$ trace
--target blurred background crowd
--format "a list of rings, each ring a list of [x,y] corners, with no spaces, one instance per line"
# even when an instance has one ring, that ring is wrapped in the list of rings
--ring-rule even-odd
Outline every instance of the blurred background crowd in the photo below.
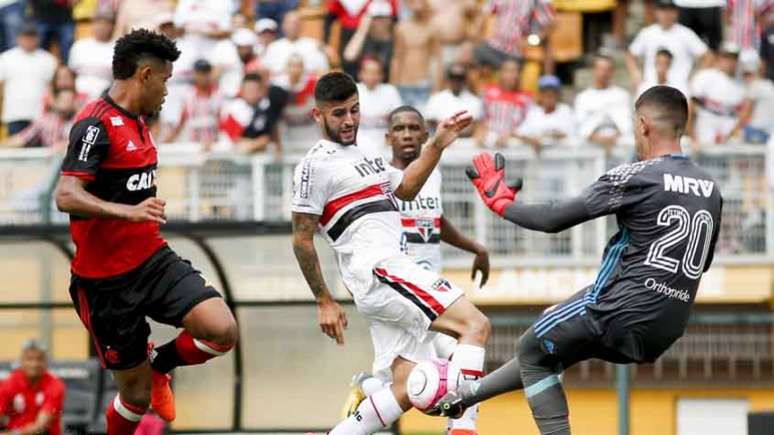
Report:
[[[80,106],[105,91],[111,83],[112,42],[134,27],[153,28],[176,40],[183,56],[175,63],[165,107],[152,124],[157,143],[196,142],[208,150],[233,150],[245,153],[301,153],[319,137],[311,113],[316,78],[337,67],[354,76],[359,84],[362,114],[359,141],[362,146],[382,147],[387,113],[401,104],[413,104],[424,113],[431,126],[458,110],[469,110],[476,119],[463,146],[502,147],[528,146],[533,148],[595,146],[610,151],[619,144],[632,144],[632,106],[638,95],[649,86],[668,83],[689,95],[693,109],[686,142],[695,150],[735,142],[765,144],[774,126],[774,0],[206,0],[0,0],[0,86],[3,147],[43,146],[58,150],[66,146],[69,127]]]

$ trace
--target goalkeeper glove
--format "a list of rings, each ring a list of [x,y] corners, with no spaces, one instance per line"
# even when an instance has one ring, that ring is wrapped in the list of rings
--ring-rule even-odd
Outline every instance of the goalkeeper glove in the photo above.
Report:
[[[505,179],[505,159],[500,153],[496,153],[494,158],[487,152],[483,152],[474,157],[473,161],[473,165],[466,168],[466,173],[475,187],[486,206],[502,217],[506,209],[515,200],[515,196],[521,188],[522,184],[521,178],[512,186],[507,185]]]

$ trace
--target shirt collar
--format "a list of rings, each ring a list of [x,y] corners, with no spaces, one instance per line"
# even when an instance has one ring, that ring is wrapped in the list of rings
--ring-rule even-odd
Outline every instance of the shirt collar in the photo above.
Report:
[[[109,96],[108,91],[102,94],[103,101],[104,100],[124,115],[134,120],[139,120],[139,116],[125,109],[119,105]]]

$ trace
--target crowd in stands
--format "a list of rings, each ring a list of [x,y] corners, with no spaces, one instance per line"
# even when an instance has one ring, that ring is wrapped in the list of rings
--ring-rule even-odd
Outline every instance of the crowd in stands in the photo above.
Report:
[[[183,53],[174,67],[164,108],[152,125],[158,143],[198,142],[207,150],[234,150],[245,153],[303,152],[318,136],[311,112],[316,78],[333,68],[341,68],[357,79],[361,102],[360,142],[365,146],[381,146],[388,112],[404,103],[420,108],[431,126],[458,110],[469,110],[476,122],[465,134],[471,144],[483,147],[531,146],[538,153],[543,147],[597,146],[609,151],[619,144],[632,143],[632,106],[638,95],[652,85],[676,86],[689,97],[693,110],[686,137],[694,150],[731,142],[766,143],[774,124],[774,0],[137,0],[0,0],[0,83],[5,147],[43,146],[58,150],[66,146],[69,127],[80,106],[104,92],[110,85],[113,41],[135,27],[152,28],[174,39]],[[572,61],[558,56],[567,17],[582,17],[582,52]],[[645,11],[633,27],[627,13],[636,6]],[[578,81],[574,71],[587,65],[591,77]],[[75,19],[77,7],[89,11]]]

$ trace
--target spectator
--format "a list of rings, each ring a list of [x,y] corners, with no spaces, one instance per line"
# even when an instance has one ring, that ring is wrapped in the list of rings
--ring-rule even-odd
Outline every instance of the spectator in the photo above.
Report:
[[[233,3],[229,1],[217,0],[179,0],[174,15],[174,23],[177,28],[182,29],[183,33],[177,43],[182,55],[176,62],[173,73],[175,80],[184,80],[190,83],[193,64],[196,60],[207,58],[211,53],[218,41],[231,35],[231,23],[233,8]]]
[[[632,83],[632,89],[637,90],[644,84],[657,82],[656,57],[659,50],[666,49],[672,54],[672,60],[667,82],[684,92],[687,90],[688,78],[694,66],[701,57],[707,53],[707,47],[693,31],[677,22],[678,11],[671,0],[658,0],[655,12],[656,23],[642,29],[631,44],[626,55],[626,64]],[[644,72],[640,70],[637,64],[638,60],[642,62]]]
[[[723,35],[723,8],[726,6],[727,0],[674,0],[674,2],[679,8],[679,20],[681,24],[692,29],[701,39],[705,41],[711,50],[715,51],[719,48]],[[657,0],[658,3],[664,0]]]
[[[748,143],[763,144],[767,143],[774,129],[774,83],[770,80],[764,79],[759,76],[760,64],[757,56],[747,56],[747,59],[742,59],[741,64],[742,76],[745,83],[746,92],[751,101],[752,107],[752,113],[749,123],[744,128],[744,141]]]
[[[0,52],[5,51],[15,46],[15,39],[24,19],[25,0],[0,0]]]
[[[68,137],[74,116],[78,108],[75,90],[65,88],[57,91],[51,106],[49,110],[34,119],[30,125],[20,132],[8,138],[2,146],[8,147],[44,147],[59,151],[66,149],[68,141]]]
[[[56,42],[63,63],[68,63],[69,52],[74,40],[75,24],[72,17],[72,6],[78,2],[78,0],[26,0],[31,16],[37,27],[39,37],[40,47],[44,49],[49,49],[52,43]]]
[[[430,11],[426,0],[407,0],[406,5],[412,14],[410,19],[400,22],[397,26],[395,32],[395,51],[391,68],[390,82],[396,85],[405,104],[413,106],[422,111],[433,89],[438,87],[442,80],[442,66],[440,60],[440,45],[430,26]]]
[[[567,145],[571,146],[575,144],[575,119],[573,111],[568,105],[561,102],[561,82],[557,76],[542,76],[538,82],[539,92],[536,105],[531,106],[524,121],[517,129],[516,137],[523,142],[531,146],[537,154],[546,146],[557,145]]]
[[[174,24],[174,13],[163,13],[157,16],[153,26],[149,27],[154,29],[165,36],[174,41],[178,38],[178,31]],[[115,35],[113,39],[116,39]],[[114,30],[114,35],[116,32]]]
[[[48,370],[47,365],[47,357],[45,348],[35,341],[31,340],[23,345],[20,360],[20,367],[12,371],[7,379],[0,387],[0,415],[7,417],[6,428],[10,434],[35,434],[62,435],[62,429],[61,416],[65,394],[65,386],[62,380]]]
[[[699,71],[693,78],[691,82],[691,109],[692,119],[688,125],[688,129],[694,151],[699,151],[702,147],[712,144],[725,144],[741,130],[749,116],[751,108],[751,104],[742,85],[736,78],[739,47],[732,43],[724,43],[720,48],[713,67]]]
[[[762,14],[766,2],[759,0],[728,0],[726,11],[728,25],[727,30],[727,39],[736,44],[744,51],[757,48],[758,40],[757,38],[760,33],[761,27],[758,18],[759,14]]]
[[[314,105],[314,91],[317,80],[316,76],[305,71],[303,60],[299,55],[295,54],[288,59],[286,72],[272,81],[275,85],[285,90],[288,94],[288,101],[282,117],[284,126],[282,138],[282,142],[286,151],[306,151],[309,138],[317,136],[317,125],[312,115],[312,109]],[[290,148],[296,145],[296,149]]]
[[[390,66],[392,61],[394,49],[394,18],[389,4],[376,2],[372,3],[354,35],[350,40],[343,53],[343,60],[353,65],[362,65],[363,59],[370,58],[378,59],[383,66],[383,77],[390,77]]]
[[[92,25],[93,37],[80,39],[75,42],[70,52],[69,65],[77,75],[76,88],[78,92],[86,94],[91,99],[98,97],[101,93],[109,87],[112,81],[112,69],[113,43],[111,39],[113,31],[113,17],[111,12],[100,12],[94,18]]]
[[[360,104],[360,126],[358,132],[358,144],[373,147],[380,152],[386,145],[384,137],[388,123],[388,116],[392,110],[402,105],[402,101],[398,91],[393,85],[384,83],[383,66],[377,58],[367,58],[362,62],[359,75],[360,81],[357,86]]]
[[[447,70],[446,76],[447,82],[447,89],[434,94],[429,99],[425,113],[425,117],[432,129],[435,129],[440,121],[450,118],[455,114],[463,110],[470,113],[474,121],[466,130],[461,133],[461,137],[470,137],[474,132],[481,117],[481,100],[467,89],[467,72],[465,68],[460,65],[452,64]]]
[[[28,126],[33,118],[41,113],[43,99],[48,85],[52,78],[57,64],[56,58],[49,53],[38,48],[38,40],[36,27],[31,24],[25,24],[17,37],[17,47],[0,54],[0,82],[2,82],[2,122],[7,125],[9,135],[16,134]]]
[[[656,73],[654,82],[643,81],[637,90],[636,96],[638,96],[651,87],[658,85],[665,85],[674,87],[680,89],[682,92],[687,94],[687,85],[685,84],[680,85],[669,81],[669,73],[673,63],[673,55],[669,50],[662,48],[657,51],[655,58],[655,71]]]
[[[88,94],[78,92],[76,88],[77,76],[73,70],[66,65],[60,64],[56,68],[52,79],[48,87],[47,93],[43,97],[42,111],[44,112],[50,109],[55,99],[55,95],[61,90],[71,90],[75,92],[75,99],[76,109],[80,109],[89,99]]]
[[[250,29],[253,23],[248,23],[248,19],[238,8],[231,14],[231,26],[232,32],[238,29]]]
[[[765,77],[770,80],[774,80],[774,8],[772,8],[762,14],[762,28],[760,44],[760,56],[765,66]]]
[[[593,78],[592,86],[577,95],[574,108],[577,119],[579,133],[582,139],[594,144],[602,146],[608,154],[620,139],[631,140],[632,126],[631,97],[626,90],[612,84],[614,73],[614,64],[611,58],[603,54],[597,54],[594,59],[592,72]]]
[[[471,41],[463,42],[458,49],[454,63],[462,66],[466,69],[468,76],[467,83],[473,93],[479,94],[479,89],[481,89],[483,79],[481,74],[482,72],[475,59],[475,44]]]
[[[229,98],[235,97],[238,92],[245,74],[257,72],[260,66],[260,60],[255,53],[255,48],[258,43],[258,39],[253,31],[246,29],[237,29],[230,38],[219,41],[210,56],[210,60],[213,65],[216,79],[219,83],[219,88],[224,95]]]
[[[432,12],[432,19],[431,24],[436,37],[439,41],[441,45],[441,58],[444,69],[457,61],[458,54],[460,46],[475,35],[468,35],[468,25],[471,17],[475,16],[476,10],[476,2],[469,0],[431,0],[429,2]]]
[[[287,93],[279,87],[270,85],[258,74],[247,74],[244,78],[239,97],[226,106],[221,118],[220,128],[231,140],[239,151],[246,153],[252,153],[266,150],[270,144],[274,144],[276,153],[282,151],[278,129],[278,125],[287,101]]]
[[[284,37],[273,42],[267,47],[262,63],[267,66],[272,74],[281,74],[284,70],[291,55],[295,53],[300,55],[304,60],[306,70],[319,76],[328,71],[329,67],[328,59],[323,51],[319,41],[312,38],[301,36],[301,25],[299,12],[292,11],[285,14],[282,26]]]
[[[193,91],[187,93],[183,102],[182,113],[177,123],[172,126],[161,142],[166,143],[178,141],[195,142],[201,143],[205,150],[209,150],[218,137],[220,113],[223,102],[222,96],[218,91],[212,73],[212,66],[208,61],[201,59],[194,63]]]
[[[498,148],[504,148],[516,132],[519,126],[524,120],[532,100],[529,94],[519,89],[520,67],[518,61],[511,59],[506,59],[501,65],[498,84],[485,87],[483,93],[483,118],[476,133],[478,146],[493,145]]]
[[[271,43],[277,40],[278,32],[278,27],[277,22],[269,18],[261,18],[256,23],[254,28],[256,33],[258,36],[258,42],[256,48],[256,54],[259,58],[264,56],[267,48]]]
[[[483,34],[485,18],[489,15],[495,15],[495,21],[492,36],[484,43],[478,46],[475,53],[477,62],[482,65],[495,68],[499,68],[505,60],[521,60],[523,56],[523,50],[529,42],[534,43],[544,40],[555,13],[550,0],[536,0],[532,1],[514,0],[489,0],[485,14],[481,14],[475,27]]]
[[[347,46],[356,33],[357,29],[361,27],[362,21],[365,17],[376,13],[380,16],[385,15],[394,20],[398,17],[398,0],[326,0],[327,13],[324,26],[324,41],[328,42],[330,38],[331,28],[334,21],[338,20],[340,24],[339,57],[343,59],[342,69],[353,77],[356,75],[358,65],[355,60],[348,60],[344,53]]]
[[[175,10],[175,0],[123,0],[118,3],[118,8],[116,16],[116,22],[114,27],[113,40],[117,39],[132,30],[138,28],[145,28],[152,29],[161,25],[160,20],[165,20],[169,17],[172,17]]]

